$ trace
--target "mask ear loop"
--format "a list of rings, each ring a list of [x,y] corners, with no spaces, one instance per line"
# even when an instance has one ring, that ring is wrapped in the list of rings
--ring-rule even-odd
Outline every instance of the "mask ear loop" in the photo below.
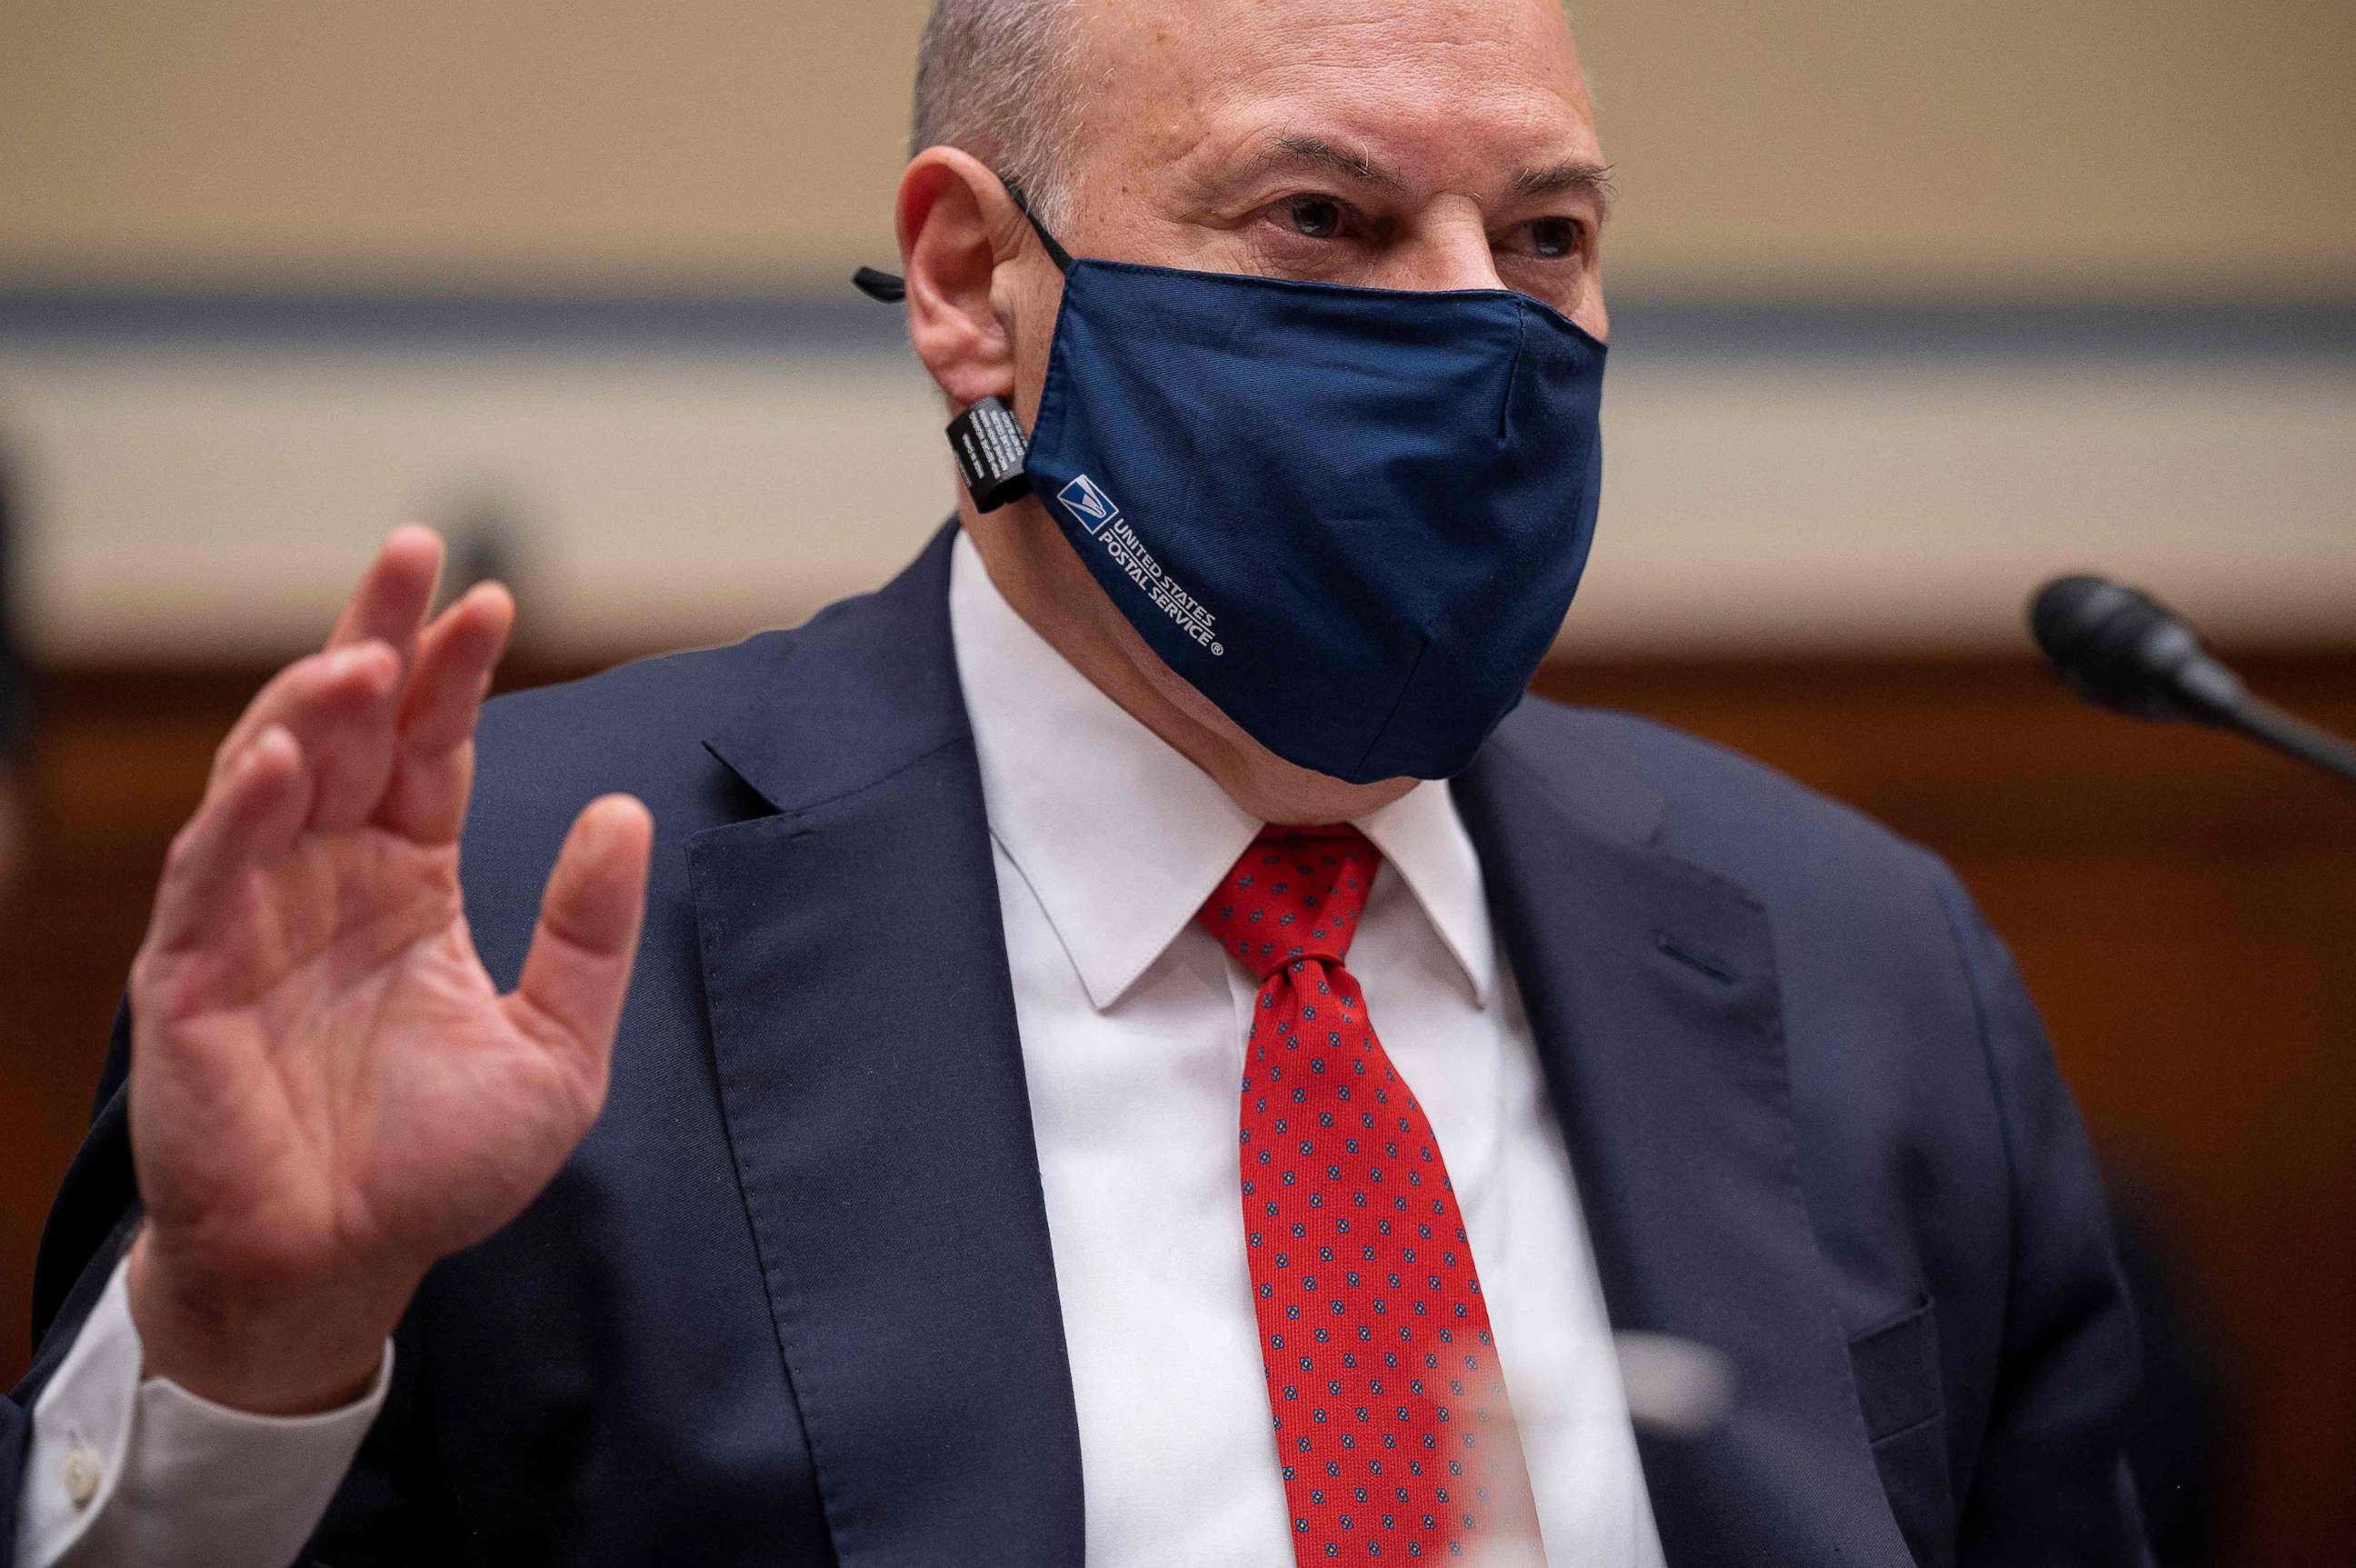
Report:
[[[1075,260],[1037,217],[1021,186],[1015,180],[1001,177],[1003,188],[1040,240],[1046,253],[1060,274],[1069,274]],[[891,305],[905,301],[905,282],[901,276],[863,265],[852,276],[853,286],[872,299]]]
[[[1036,215],[1021,186],[1014,179],[1002,177],[1002,183],[1010,198],[1027,220],[1042,242],[1047,255],[1060,274],[1068,274],[1075,264],[1074,259]]]

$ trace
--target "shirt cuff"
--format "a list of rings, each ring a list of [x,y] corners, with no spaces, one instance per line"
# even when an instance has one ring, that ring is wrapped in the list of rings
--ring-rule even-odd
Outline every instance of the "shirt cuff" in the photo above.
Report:
[[[34,1406],[32,1440],[21,1482],[15,1562],[22,1568],[109,1568],[113,1565],[282,1568],[294,1558],[328,1505],[386,1397],[393,1348],[388,1339],[375,1379],[359,1401],[327,1412],[294,1417],[258,1416],[213,1403],[163,1378],[141,1378],[145,1351],[128,1305],[125,1265],[119,1264],[58,1371]]]

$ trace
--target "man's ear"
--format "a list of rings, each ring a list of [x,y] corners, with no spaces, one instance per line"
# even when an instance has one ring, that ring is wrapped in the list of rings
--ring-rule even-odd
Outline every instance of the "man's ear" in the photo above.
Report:
[[[1020,252],[1024,226],[996,176],[978,160],[956,148],[935,146],[915,157],[904,175],[897,197],[896,220],[905,273],[911,338],[916,352],[945,393],[960,409],[991,395],[1013,400],[1016,377],[1015,343],[999,307],[1003,287],[992,288],[1000,265]]]

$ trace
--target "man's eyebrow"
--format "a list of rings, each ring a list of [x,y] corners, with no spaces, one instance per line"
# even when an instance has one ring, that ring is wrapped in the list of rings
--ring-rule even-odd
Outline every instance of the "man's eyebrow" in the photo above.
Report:
[[[1608,217],[1618,187],[1612,165],[1572,158],[1546,167],[1516,171],[1509,185],[1516,198],[1528,199],[1568,193],[1586,196],[1595,203],[1600,215]]]
[[[1398,175],[1374,163],[1363,150],[1315,136],[1290,134],[1276,136],[1268,145],[1267,164],[1286,162],[1312,166],[1333,172],[1362,185],[1389,190],[1404,189],[1406,182]],[[1563,194],[1583,195],[1594,202],[1601,215],[1608,217],[1618,187],[1612,165],[1587,159],[1572,158],[1545,166],[1516,171],[1506,184],[1514,198],[1526,199]]]
[[[1347,147],[1318,137],[1294,134],[1278,135],[1269,145],[1270,161],[1287,161],[1321,166],[1365,185],[1386,189],[1401,189],[1405,183],[1398,176],[1375,165],[1361,149]]]

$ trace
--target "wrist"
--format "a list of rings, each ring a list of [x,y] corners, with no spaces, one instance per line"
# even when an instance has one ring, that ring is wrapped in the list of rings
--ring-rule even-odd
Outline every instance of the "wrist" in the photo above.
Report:
[[[350,1404],[365,1395],[381,1363],[383,1345],[414,1291],[418,1276],[363,1278],[348,1273],[315,1282],[241,1279],[205,1266],[150,1226],[135,1237],[124,1268],[128,1305],[143,1348],[143,1376],[165,1378],[202,1399],[246,1413],[276,1416],[312,1414]]]

